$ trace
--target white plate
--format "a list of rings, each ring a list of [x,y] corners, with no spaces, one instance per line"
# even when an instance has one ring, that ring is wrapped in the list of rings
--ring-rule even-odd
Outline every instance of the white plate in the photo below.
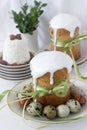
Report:
[[[81,41],[80,44],[81,57],[76,61],[77,65],[81,64],[87,61],[87,40],[85,41]],[[47,49],[50,50],[50,46],[49,45],[45,45],[44,47],[39,50],[42,51]]]
[[[27,63],[27,64],[17,66],[13,66],[0,64],[0,77],[5,79],[10,80],[16,81],[28,79],[31,77],[30,64],[31,63]],[[2,56],[2,52],[0,52],[0,58]]]
[[[75,114],[69,114],[71,115],[66,118],[56,118],[52,120],[47,119],[43,117],[35,117],[28,115],[28,114],[25,110],[25,118],[27,121],[30,120],[36,122],[46,123],[49,124],[47,123],[51,124],[55,124],[67,122],[74,121],[84,117],[87,116],[87,102],[83,107],[82,105],[81,111],[79,113]],[[15,93],[11,91],[8,95],[7,98],[7,102],[9,107],[13,112],[22,117],[22,110],[16,101],[16,103],[10,103],[13,101],[17,99],[17,93]],[[83,81],[75,80],[73,81],[75,85],[79,87],[79,90],[81,94],[85,95],[85,96],[87,100],[87,84],[82,82]],[[18,91],[22,90],[25,85],[29,84],[32,80],[33,79],[28,79],[30,80],[27,80],[18,84],[14,87],[13,88],[12,90],[14,91]]]
[[[28,75],[21,77],[23,76],[17,77],[11,77],[10,75],[10,77],[2,75],[0,75],[0,78],[2,78],[6,80],[14,81],[19,82],[23,80],[25,80],[31,78],[31,74],[28,74]]]
[[[30,68],[28,68],[24,70],[20,70],[16,71],[18,70],[14,71],[11,71],[0,68],[0,73],[2,73],[8,75],[15,75],[13,76],[17,75],[21,75],[29,73],[31,73]]]
[[[29,62],[28,64],[20,65],[16,66],[6,65],[0,64],[1,67],[7,69],[22,69],[26,67],[30,66]]]
[[[16,71],[12,72],[8,71],[4,71],[0,70],[0,77],[8,80],[18,81],[19,80],[29,79],[31,76],[31,71],[29,69],[25,71],[20,71],[16,72],[18,71],[14,72]]]

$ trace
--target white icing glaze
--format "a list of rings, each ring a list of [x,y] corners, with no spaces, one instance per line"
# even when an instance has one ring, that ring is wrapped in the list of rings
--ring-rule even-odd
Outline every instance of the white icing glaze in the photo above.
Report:
[[[36,86],[37,82],[37,79],[33,78],[34,87],[34,91],[38,90],[37,89],[37,84]]]
[[[3,51],[3,60],[7,61],[9,64],[17,63],[18,64],[23,64],[28,61],[29,61],[30,57],[30,56],[27,43],[26,42],[24,39],[20,40],[14,39],[16,40],[10,40],[10,37],[8,37],[5,42],[4,44]]]
[[[50,72],[50,84],[53,84],[53,76],[54,72],[61,69],[65,67],[66,68],[67,68],[69,74],[72,69],[73,62],[70,56],[66,54],[62,53],[64,52],[56,51],[44,51],[46,52],[42,52],[36,55],[30,62],[31,75],[32,75],[34,79],[36,79],[42,76],[48,72]]]
[[[50,84],[53,84],[54,80],[53,82],[53,74],[55,73],[51,72],[50,75]]]
[[[57,29],[54,29],[54,51],[56,51],[56,41]]]
[[[80,28],[81,26],[80,21],[79,21],[77,17],[76,19],[76,17],[66,13],[61,13],[63,14],[56,15],[50,22],[50,26],[55,29],[64,29],[69,31],[70,32],[70,36],[73,37],[74,35],[75,28],[78,27]]]

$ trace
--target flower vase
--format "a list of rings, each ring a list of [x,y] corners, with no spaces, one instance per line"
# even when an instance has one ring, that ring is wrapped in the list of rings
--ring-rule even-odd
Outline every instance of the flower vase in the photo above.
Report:
[[[29,33],[23,34],[22,35],[23,39],[24,38],[28,45],[29,49],[29,51],[37,52],[39,50],[38,39],[37,31],[38,30],[34,31],[32,35],[28,34]]]

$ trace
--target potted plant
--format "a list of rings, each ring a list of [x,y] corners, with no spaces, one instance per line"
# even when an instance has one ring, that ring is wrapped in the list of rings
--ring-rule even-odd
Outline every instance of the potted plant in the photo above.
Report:
[[[34,6],[30,6],[26,3],[22,6],[20,11],[17,13],[17,12],[13,10],[11,11],[12,17],[14,21],[16,24],[16,28],[18,28],[21,33],[26,35],[25,36],[26,38],[30,38],[28,40],[29,44],[28,42],[29,46],[29,50],[30,49],[34,51],[37,51],[38,47],[37,40],[37,33],[36,31],[39,24],[39,17],[43,14],[44,10],[41,9],[47,5],[46,3],[39,2],[35,0],[34,1]]]

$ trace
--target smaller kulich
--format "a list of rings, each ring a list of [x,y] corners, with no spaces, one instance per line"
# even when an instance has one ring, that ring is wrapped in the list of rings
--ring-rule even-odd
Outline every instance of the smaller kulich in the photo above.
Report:
[[[42,91],[44,92],[48,90],[50,92],[51,92],[57,87],[57,91],[58,90],[61,88],[58,86],[55,86],[56,83],[61,81],[65,81],[69,82],[70,78],[69,74],[72,69],[73,62],[70,56],[59,51],[45,51],[43,52],[42,52],[38,54],[30,61],[30,66],[31,72],[32,78],[33,76],[34,91]],[[66,103],[66,102],[70,97],[70,87],[69,87],[66,92],[64,96],[60,96],[55,94],[56,93],[48,93],[45,95],[38,98],[37,99],[38,102],[44,105],[51,105],[55,106]],[[65,89],[62,90],[65,91]]]
[[[53,50],[64,51],[63,43],[66,42],[72,41],[72,40],[78,36],[79,36],[79,31],[81,27],[80,21],[75,17],[69,14],[63,13],[62,14],[56,15],[50,22],[50,50]],[[77,44],[71,47],[73,54],[73,55],[75,59],[76,60],[80,58],[80,43],[77,43]],[[66,52],[71,56],[70,51]],[[59,42],[59,44],[56,43]]]
[[[6,38],[3,48],[2,57],[2,64],[11,66],[15,66],[24,65],[28,63],[29,63],[31,57],[30,56],[29,50],[26,40],[22,34],[12,35],[14,34],[10,35]]]

